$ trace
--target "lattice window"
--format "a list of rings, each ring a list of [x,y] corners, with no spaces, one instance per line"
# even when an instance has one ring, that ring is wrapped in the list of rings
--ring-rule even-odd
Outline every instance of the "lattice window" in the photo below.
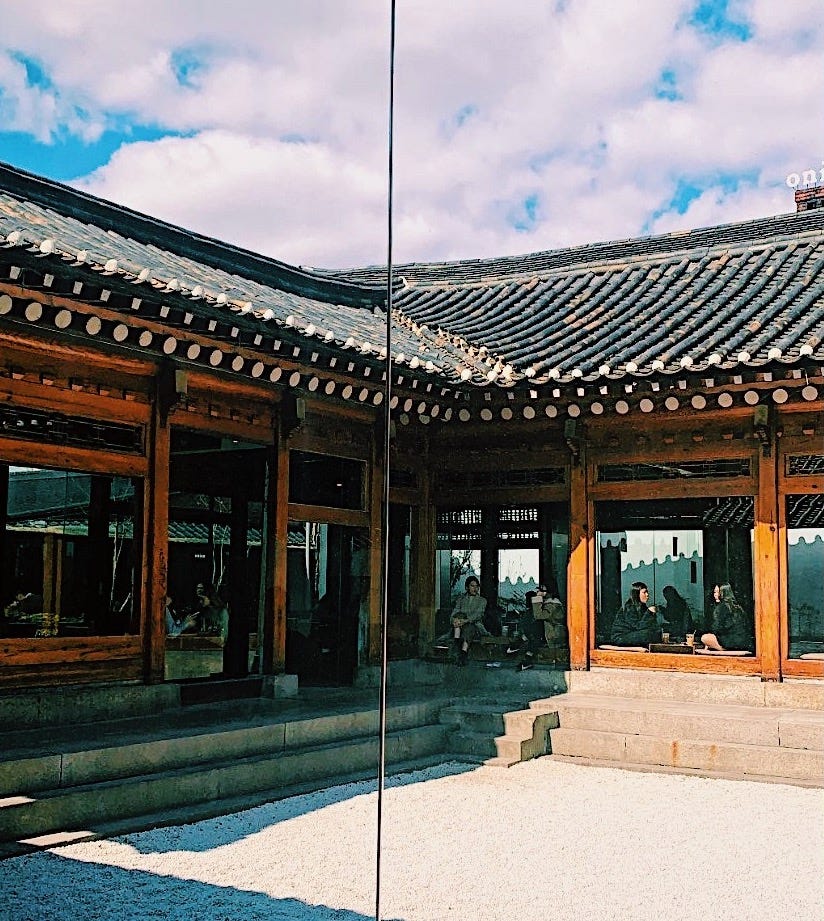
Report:
[[[465,508],[461,509],[438,510],[437,518],[437,535],[438,543],[442,546],[449,543],[457,545],[477,545],[481,542],[483,530],[482,519],[482,510],[478,508]]]
[[[598,466],[598,481],[603,482],[644,481],[655,481],[677,479],[702,479],[750,476],[750,459],[741,459],[694,461],[678,461],[655,463],[608,464]]]
[[[824,455],[791,455],[786,458],[786,474],[789,476],[803,476],[824,473]]]
[[[143,448],[143,427],[113,422],[106,422],[82,417],[9,406],[0,406],[0,435],[11,438],[37,442],[99,448],[140,453]]]
[[[472,489],[480,489],[518,487],[538,487],[563,484],[565,480],[565,467],[543,467],[541,468],[517,469],[504,468],[491,471],[443,471],[439,476],[439,483],[444,486],[461,486]]]
[[[703,517],[703,526],[718,528],[752,528],[754,524],[754,499],[750,496],[718,498],[715,505],[704,510]]]
[[[801,528],[818,529],[824,527],[824,496],[815,494],[806,495],[791,495],[787,497],[787,524],[789,528]]]

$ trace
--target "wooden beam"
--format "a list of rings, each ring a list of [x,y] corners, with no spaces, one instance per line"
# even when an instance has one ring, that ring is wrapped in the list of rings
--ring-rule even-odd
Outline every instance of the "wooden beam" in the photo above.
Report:
[[[369,529],[371,525],[370,512],[358,510],[350,510],[296,503],[288,503],[288,519],[294,521],[328,523]]]
[[[146,476],[149,464],[144,456],[117,454],[100,450],[11,439],[0,438],[3,460],[8,463],[26,466],[41,466],[53,468],[65,468],[103,474],[107,473],[120,476]]]
[[[0,377],[0,402],[24,405],[31,408],[122,423],[145,424],[150,417],[151,409],[149,403],[136,400],[130,400],[46,385],[29,381]],[[66,368],[65,373],[70,376],[71,370]]]
[[[681,672],[738,675],[760,675],[762,670],[760,660],[753,656],[737,658],[733,657],[714,657],[707,655],[680,655],[661,653],[638,653],[596,649],[591,652],[591,665],[602,667],[659,669]]]

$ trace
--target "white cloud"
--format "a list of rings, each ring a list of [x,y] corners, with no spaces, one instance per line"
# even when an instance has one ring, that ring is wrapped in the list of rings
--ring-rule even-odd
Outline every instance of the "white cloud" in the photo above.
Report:
[[[636,235],[644,231],[757,217],[794,208],[783,177],[822,160],[820,125],[824,124],[824,5],[818,0],[739,0],[733,12],[751,26],[751,41],[714,42],[687,26],[692,0],[571,0],[562,4],[523,0],[418,0],[398,5],[395,144],[395,256],[405,260],[484,257]],[[385,255],[388,5],[376,0],[248,0],[197,2],[67,0],[61,5],[24,5],[0,0],[0,115],[14,101],[17,127],[43,139],[58,130],[97,133],[104,122],[131,121],[191,136],[123,145],[109,162],[82,183],[96,194],[287,261],[333,266],[382,261]],[[3,48],[37,59],[54,84],[50,91],[27,87]],[[671,202],[680,182],[704,188],[682,215]],[[671,74],[671,100],[656,95],[664,71]],[[174,72],[182,56],[193,68],[184,81]],[[526,200],[534,201],[534,216],[524,220]],[[720,183],[721,177],[744,176],[746,181]]]

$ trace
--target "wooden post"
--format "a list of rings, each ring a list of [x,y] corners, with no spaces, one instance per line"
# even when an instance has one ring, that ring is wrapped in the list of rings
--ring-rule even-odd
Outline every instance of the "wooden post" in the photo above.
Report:
[[[780,606],[778,524],[778,492],[776,458],[777,451],[773,451],[769,456],[758,456],[758,493],[755,504],[754,543],[755,571],[755,603],[754,608],[757,649],[761,659],[762,681],[777,681],[781,679],[780,666],[781,659],[780,640],[781,611]]]
[[[286,602],[288,551],[288,511],[289,489],[289,450],[288,441],[279,426],[279,433],[277,445],[277,470],[275,480],[274,549],[274,553],[269,564],[273,569],[274,576],[273,591],[273,615],[271,630],[267,630],[263,642],[263,670],[265,674],[284,673],[286,665],[286,643],[287,613]]]
[[[147,683],[158,683],[164,681],[165,655],[165,627],[164,610],[167,591],[168,563],[169,476],[170,466],[170,429],[155,400],[151,424],[149,451],[149,501],[144,504],[144,521],[147,538],[144,571],[145,580],[144,607],[141,618],[144,642],[144,673]]]
[[[432,500],[431,475],[428,466],[420,471],[420,504],[413,507],[411,534],[412,557],[410,566],[412,582],[411,601],[414,609],[418,614],[418,651],[423,653],[435,636],[435,564],[436,542],[436,516]]]
[[[569,530],[570,552],[567,577],[568,618],[570,642],[570,667],[574,670],[587,670],[589,666],[590,624],[590,544],[592,539],[588,511],[586,460],[585,450],[582,445],[578,463],[570,465],[570,519]]]
[[[386,461],[382,446],[378,449],[378,441],[382,436],[378,428],[374,426],[372,440],[369,514],[370,514],[369,584],[368,625],[368,663],[374,665],[380,663],[382,652],[381,617],[384,600],[382,573],[384,562],[383,541],[389,537],[383,534],[384,512],[384,478],[386,470]]]

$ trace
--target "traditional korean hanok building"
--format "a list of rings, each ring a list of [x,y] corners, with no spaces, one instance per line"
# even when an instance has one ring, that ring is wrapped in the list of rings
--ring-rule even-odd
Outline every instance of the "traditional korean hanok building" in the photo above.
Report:
[[[424,657],[442,632],[466,573],[475,572],[501,624],[514,619],[529,589],[554,577],[568,611],[570,667],[615,666],[763,676],[824,676],[824,209],[687,232],[500,259],[403,266],[397,270],[392,330],[390,457],[384,457],[386,276],[381,268],[337,273],[291,267],[5,166],[0,167],[0,602],[0,689],[36,685],[294,673],[303,684],[350,685],[379,662],[384,475],[389,474],[389,647],[392,658]],[[644,581],[659,608],[679,595],[699,636],[712,620],[714,585],[730,584],[749,619],[751,637],[737,655],[697,654],[673,628],[671,648],[611,648],[611,622],[634,581]]]

